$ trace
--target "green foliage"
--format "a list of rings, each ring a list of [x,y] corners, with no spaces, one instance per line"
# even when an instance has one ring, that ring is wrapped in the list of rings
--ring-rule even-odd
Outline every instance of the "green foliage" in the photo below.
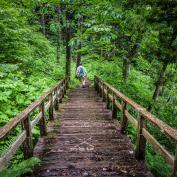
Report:
[[[146,159],[148,162],[147,166],[148,164],[148,166],[151,170],[155,177],[156,176],[167,177],[171,176],[171,172],[172,170],[170,166],[171,165],[168,165],[160,155],[153,152],[152,147],[148,146],[148,151],[146,153]]]
[[[0,172],[0,176],[7,177],[20,177],[20,176],[30,172],[32,172],[33,168],[37,165],[39,165],[41,161],[37,158],[33,157],[34,158],[31,158],[22,162],[15,166],[11,168],[6,169]]]

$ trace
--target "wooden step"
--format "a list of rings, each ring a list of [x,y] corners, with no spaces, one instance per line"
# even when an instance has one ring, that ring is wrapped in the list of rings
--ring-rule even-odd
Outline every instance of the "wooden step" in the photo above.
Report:
[[[75,88],[68,96],[68,102],[61,106],[60,112],[55,112],[55,117],[60,120],[60,124],[56,124],[52,123],[48,128],[48,136],[40,138],[35,148],[35,155],[41,158],[42,162],[41,166],[35,170],[35,177],[153,177],[143,162],[137,161],[134,157],[134,153],[132,145],[128,138],[120,133],[120,129],[119,124],[115,124],[115,121],[113,120],[111,111],[106,109],[106,105],[102,102],[102,98],[98,96],[92,87],[88,87],[86,88]]]

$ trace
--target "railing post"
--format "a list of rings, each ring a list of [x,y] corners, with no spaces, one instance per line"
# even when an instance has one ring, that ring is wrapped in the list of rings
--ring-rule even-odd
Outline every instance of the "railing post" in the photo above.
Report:
[[[138,121],[138,128],[137,139],[137,143],[135,153],[135,157],[139,160],[144,160],[145,158],[146,141],[146,140],[142,133],[143,128],[145,128],[145,119],[141,114]]]
[[[105,94],[104,89],[105,91],[105,86],[103,82],[102,89],[103,87],[102,92],[103,102],[105,102],[106,98],[105,99]]]
[[[54,120],[54,116],[53,103],[53,91],[49,96],[50,105],[49,110],[49,118],[50,120]]]
[[[173,173],[172,177],[177,177],[177,141],[176,143],[176,147],[174,160],[173,169]]]
[[[62,91],[62,98],[64,98],[65,92],[64,94],[65,90],[65,86],[63,82]]]
[[[65,83],[66,81],[66,88],[70,87],[69,86],[70,77],[67,76],[64,80]]]
[[[64,80],[64,94],[66,94],[66,89],[68,88],[67,81],[68,80]]]
[[[108,110],[110,106],[109,91],[109,88],[107,87],[106,100],[107,105],[106,103],[106,106]]]
[[[101,86],[102,84],[103,83],[99,82],[100,86],[99,87],[99,96],[102,97],[102,90]]]
[[[97,82],[97,92],[99,95],[100,88],[99,83],[100,83],[98,79]]]
[[[97,92],[97,86],[96,77],[94,77],[94,87]]]
[[[42,136],[46,136],[47,135],[47,131],[45,117],[45,111],[44,102],[42,102],[39,108],[42,115],[42,116],[39,122],[40,131],[40,135]]]
[[[62,103],[62,87],[60,87],[59,90],[59,103]]]
[[[32,135],[31,124],[30,119],[30,115],[28,115],[24,120],[22,123],[22,127],[26,132],[26,138],[23,144],[24,159],[27,159],[33,156],[33,146]]]
[[[59,88],[57,86],[56,91],[56,97],[55,106],[55,110],[59,110],[59,99],[58,96],[59,98],[59,94],[58,91],[59,93]]]
[[[124,101],[122,101],[122,112],[121,125],[121,129],[120,130],[122,134],[125,134],[126,133],[127,121],[127,117],[125,116],[126,106],[127,108],[127,103]]]
[[[112,94],[113,99],[112,102],[112,117],[113,119],[117,117],[117,110],[115,104],[115,96],[113,92]]]

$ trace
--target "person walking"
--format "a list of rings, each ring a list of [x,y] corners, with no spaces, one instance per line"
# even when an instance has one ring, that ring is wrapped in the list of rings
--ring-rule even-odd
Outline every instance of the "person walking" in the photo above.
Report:
[[[87,72],[85,68],[82,64],[81,62],[76,71],[76,75],[80,80],[82,82],[82,86],[84,89],[86,81]]]

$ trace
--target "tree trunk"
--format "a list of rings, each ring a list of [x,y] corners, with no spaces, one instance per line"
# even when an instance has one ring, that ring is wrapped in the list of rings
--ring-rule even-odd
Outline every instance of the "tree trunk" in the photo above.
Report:
[[[80,28],[80,32],[82,35],[82,27],[83,17],[82,16],[78,18],[78,28]],[[81,55],[78,51],[77,53],[77,57],[76,64],[76,71],[77,69],[77,68],[79,65],[81,61]],[[79,42],[78,49],[79,50],[80,50],[82,46],[81,42]]]
[[[79,65],[81,61],[81,56],[79,52],[77,52],[77,57],[76,66],[76,70]],[[78,50],[81,49],[81,43],[79,43],[78,48]]]
[[[42,4],[41,7],[42,11],[41,16],[41,21],[42,31],[43,35],[47,36],[46,35],[45,22],[45,15],[43,11],[45,6],[45,4]]]
[[[70,30],[71,29],[67,28],[66,33],[66,76],[70,78],[70,74],[71,64],[71,47],[69,46],[70,36]]]
[[[161,69],[159,77],[156,83],[156,87],[153,94],[152,101],[152,102],[149,106],[147,110],[150,112],[152,111],[153,104],[155,103],[160,93],[161,87],[163,86],[165,73],[166,69],[167,69],[168,63],[163,63],[162,69]]]
[[[131,50],[130,50],[128,55],[129,55],[128,59],[124,60],[123,63],[123,78],[125,82],[127,82],[129,74],[131,63],[133,59],[137,53],[138,49],[138,45],[135,43]]]
[[[127,59],[123,61],[123,78],[125,82],[127,82],[130,68],[130,61],[128,61]]]
[[[58,28],[57,41],[57,58],[56,59],[57,63],[60,63],[60,43],[61,39],[60,32],[60,20],[61,10],[59,5],[57,8],[57,16],[58,26],[59,24]]]

